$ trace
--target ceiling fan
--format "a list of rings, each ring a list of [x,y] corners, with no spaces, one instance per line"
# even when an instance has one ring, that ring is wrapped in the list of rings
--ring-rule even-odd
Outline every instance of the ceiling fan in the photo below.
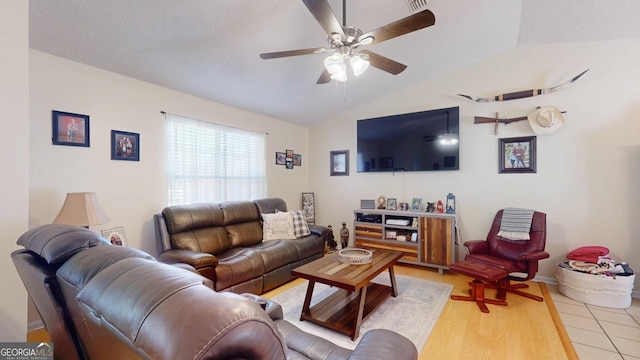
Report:
[[[367,50],[353,51],[362,46],[379,43],[435,24],[435,15],[429,10],[424,10],[402,19],[366,33],[354,26],[346,26],[346,0],[343,0],[343,24],[341,25],[332,10],[327,0],[301,0],[316,19],[327,34],[327,40],[330,48],[321,47],[259,54],[262,59],[270,59],[294,56],[334,52],[324,60],[325,69],[316,83],[321,84],[335,80],[343,82],[347,80],[347,62],[356,76],[362,74],[370,65],[394,75],[398,74],[405,70],[407,66],[378,54]]]

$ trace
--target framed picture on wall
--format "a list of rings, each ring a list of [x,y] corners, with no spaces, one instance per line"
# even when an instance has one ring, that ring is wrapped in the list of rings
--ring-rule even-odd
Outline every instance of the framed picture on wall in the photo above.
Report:
[[[89,116],[53,110],[52,113],[52,141],[53,145],[62,145],[71,146],[90,147],[90,139]]]
[[[285,165],[286,161],[286,154],[283,152],[276,152],[275,155],[275,164],[278,165]]]
[[[293,157],[293,165],[296,166],[301,166],[302,164],[302,155],[300,154],[294,154]]]
[[[116,130],[111,130],[111,160],[118,160],[139,161],[139,155],[140,157],[139,149],[140,141],[138,133],[127,132]]]
[[[347,176],[349,175],[349,150],[343,150],[339,151],[330,151],[330,176],[338,176],[342,175]]]
[[[505,138],[499,139],[499,173],[536,173],[536,136],[525,137]]]

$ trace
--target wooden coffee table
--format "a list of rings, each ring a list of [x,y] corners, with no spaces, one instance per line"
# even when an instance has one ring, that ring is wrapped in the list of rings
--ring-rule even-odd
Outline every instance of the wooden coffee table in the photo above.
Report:
[[[393,266],[402,256],[401,252],[382,250],[371,250],[373,255],[371,264],[356,265],[341,263],[338,259],[338,252],[332,253],[314,261],[292,270],[292,275],[309,280],[308,286],[300,319],[310,321],[317,324],[348,335],[354,340],[358,337],[361,323],[390,296],[397,296],[397,289]],[[316,282],[333,286],[339,289],[312,307],[310,306],[314,287]],[[391,286],[374,283],[370,281],[388,268]]]

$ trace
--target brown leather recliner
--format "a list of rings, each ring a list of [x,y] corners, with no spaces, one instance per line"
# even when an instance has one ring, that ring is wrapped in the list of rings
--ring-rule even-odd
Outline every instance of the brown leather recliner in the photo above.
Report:
[[[509,240],[498,235],[501,226],[503,210],[499,210],[495,216],[486,240],[474,240],[465,242],[464,246],[468,248],[469,253],[464,260],[482,263],[502,269],[509,274],[493,284],[498,290],[496,298],[505,300],[507,291],[539,301],[544,301],[541,297],[518,290],[529,286],[523,282],[533,279],[538,271],[538,262],[551,256],[545,251],[547,231],[546,222],[546,213],[534,211],[529,235],[531,240]],[[521,283],[512,285],[511,281],[516,281]]]
[[[54,343],[55,359],[231,359],[235,360],[246,359],[372,359],[379,355],[400,360],[418,358],[415,346],[403,336],[386,330],[374,330],[367,332],[355,350],[348,350],[313,335],[303,332],[282,318],[282,312],[277,304],[271,302],[266,312],[253,295],[215,292],[212,288],[213,283],[193,270],[161,263],[140,250],[113,245],[90,230],[74,226],[50,224],[29,230],[18,239],[18,244],[26,248],[12,252],[12,259]]]

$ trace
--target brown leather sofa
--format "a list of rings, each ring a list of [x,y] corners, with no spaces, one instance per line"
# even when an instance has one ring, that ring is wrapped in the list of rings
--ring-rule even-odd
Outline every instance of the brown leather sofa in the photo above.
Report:
[[[158,260],[167,263],[185,263],[194,267],[201,274],[213,281],[214,290],[261,294],[292,280],[291,270],[323,256],[325,244],[328,238],[328,230],[325,226],[309,225],[311,234],[294,240],[277,240],[263,241],[262,214],[269,214],[278,211],[287,211],[286,203],[280,198],[268,198],[251,201],[238,201],[169,206],[154,216],[159,252]]]
[[[11,254],[15,266],[44,323],[54,345],[55,359],[231,359],[235,360],[246,359],[417,359],[416,347],[407,339],[389,330],[374,330],[367,332],[354,351],[345,349],[326,340],[303,332],[282,318],[282,310],[277,304],[253,294],[218,293],[211,288],[212,282],[187,266],[175,266],[159,262],[140,250],[113,245],[90,230],[69,225],[49,224],[29,230],[18,239],[18,244],[26,247]]]

